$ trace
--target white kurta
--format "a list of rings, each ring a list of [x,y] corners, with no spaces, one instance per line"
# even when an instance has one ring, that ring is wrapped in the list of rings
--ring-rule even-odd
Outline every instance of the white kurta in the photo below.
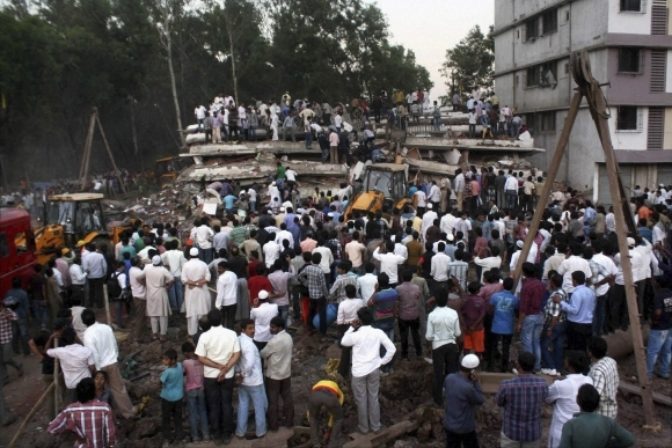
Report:
[[[186,318],[206,315],[210,311],[212,299],[207,283],[211,278],[211,274],[206,263],[197,258],[192,258],[183,265],[181,279],[185,289],[184,300],[185,298]],[[201,287],[192,287],[187,286],[187,282],[196,282],[203,279],[207,282]]]
[[[174,276],[163,266],[147,265],[144,270],[146,285],[146,315],[149,317],[165,317],[170,315],[169,299],[166,285],[174,280]]]

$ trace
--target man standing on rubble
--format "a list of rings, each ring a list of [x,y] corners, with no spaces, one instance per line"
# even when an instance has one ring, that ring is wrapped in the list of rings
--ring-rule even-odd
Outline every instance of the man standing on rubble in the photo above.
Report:
[[[393,343],[382,330],[373,327],[373,316],[369,308],[360,308],[357,313],[358,319],[353,321],[341,340],[343,346],[352,347],[352,392],[357,406],[358,420],[358,429],[363,434],[367,434],[371,430],[376,433],[381,429],[380,418],[379,392],[380,380],[380,367],[389,363],[394,356],[396,349]],[[385,350],[385,354],[381,358],[381,345]]]
[[[211,274],[207,264],[199,259],[199,250],[196,248],[191,248],[189,253],[190,259],[186,262],[182,268],[181,280],[185,287],[185,303],[188,333],[190,337],[194,336],[198,329],[198,320],[209,313],[211,305],[211,297],[208,288],[208,284],[211,278]]]
[[[212,240],[213,242],[214,233],[207,223],[207,218],[203,218],[200,222],[200,224],[195,230],[195,242],[200,252],[200,258],[206,263],[210,263],[214,257],[213,247]]]

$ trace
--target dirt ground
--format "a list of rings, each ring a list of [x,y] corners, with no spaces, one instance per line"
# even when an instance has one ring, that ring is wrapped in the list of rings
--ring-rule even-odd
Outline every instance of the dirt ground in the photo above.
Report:
[[[417,418],[421,421],[420,429],[387,445],[394,448],[437,447],[445,445],[441,423],[441,411],[431,406],[432,366],[422,358],[417,359],[412,355],[409,361],[395,359],[393,372],[381,380],[381,411],[383,425],[387,427],[405,419]],[[136,421],[123,421],[119,426],[120,439],[124,447],[137,448],[161,447],[163,440],[160,429],[159,381],[161,353],[171,347],[178,349],[185,336],[183,317],[173,317],[170,321],[180,328],[171,329],[170,340],[162,344],[157,341],[143,344],[126,340],[124,332],[119,332],[122,368],[133,381],[128,382],[128,389],[134,403],[147,402],[141,418]],[[332,328],[327,338],[307,335],[303,328],[293,330],[295,338],[292,385],[294,396],[296,425],[309,426],[305,416],[307,399],[310,388],[317,380],[324,378],[327,359],[338,358],[340,352],[336,343],[336,332]],[[637,435],[637,447],[668,447],[672,436],[672,409],[656,405],[657,418],[662,425],[662,432],[652,433],[641,430],[643,422],[641,398],[619,394],[619,422]],[[4,388],[4,394],[10,408],[22,419],[29,411],[44,389],[37,358],[18,356],[24,364],[26,375],[18,379],[14,371],[10,371],[11,383]],[[30,420],[16,447],[53,448],[71,446],[71,440],[54,438],[44,431],[49,420],[42,409]],[[481,445],[487,447],[497,446],[501,423],[500,412],[494,401],[494,396],[490,396],[478,412],[478,429]],[[347,384],[345,390],[346,396],[344,430],[348,433],[356,430],[356,411]],[[634,382],[635,372],[634,356],[619,361],[621,380]],[[0,447],[5,447],[20,425],[18,421],[0,431]],[[655,378],[653,390],[668,396],[672,395],[672,382]],[[552,409],[545,407],[543,440],[546,440]],[[306,436],[290,439],[290,447],[306,441]],[[185,431],[188,423],[185,416]],[[229,446],[236,447],[236,441]]]

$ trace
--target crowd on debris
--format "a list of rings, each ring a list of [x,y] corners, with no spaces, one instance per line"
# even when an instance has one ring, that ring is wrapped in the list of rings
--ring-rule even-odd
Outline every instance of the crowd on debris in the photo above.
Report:
[[[162,354],[161,405],[165,442],[183,440],[183,407],[188,409],[191,441],[247,436],[248,408],[254,408],[254,431],[257,438],[282,426],[293,427],[295,421],[291,387],[293,339],[286,329],[292,325],[318,338],[337,337],[342,352],[337,375],[315,382],[308,404],[314,445],[340,446],[343,436],[344,379],[349,378],[361,433],[381,431],[379,392],[381,376],[392,374],[395,364],[409,358],[409,333],[416,358],[426,356],[422,336],[431,344],[431,362],[434,373],[432,396],[437,406],[444,406],[447,446],[478,446],[474,412],[483,399],[477,371],[517,371],[517,377],[502,383],[496,402],[504,408],[501,446],[539,445],[543,403],[554,406],[548,446],[605,446],[617,439],[620,447],[634,444],[633,436],[616,423],[618,370],[601,336],[634,323],[628,322],[623,274],[616,245],[614,210],[595,205],[572,190],[553,192],[522,269],[522,280],[517,284],[511,276],[518,262],[543,180],[492,170],[459,170],[453,181],[409,186],[410,205],[390,213],[345,213],[353,192],[349,183],[334,192],[316,191],[316,196],[298,200],[292,193],[296,179],[280,164],[267,196],[252,188],[239,192],[231,181],[209,186],[221,196],[225,207],[216,217],[197,216],[187,238],[182,238],[175,223],[138,224],[113,248],[80,243],[75,252],[66,249],[45,267],[37,266],[27,291],[17,281],[0,306],[1,382],[9,382],[8,365],[23,373],[11,352],[39,355],[44,382],[51,383],[57,358],[65,381],[64,408],[48,426],[51,433],[74,431],[84,447],[115,444],[115,419],[138,418],[119,369],[117,343],[111,327],[98,321],[94,310],[103,308],[106,289],[110,298],[116,326],[127,329],[135,340],[157,339],[169,346],[178,341],[168,340],[169,315],[184,315],[189,339]],[[630,206],[637,227],[627,240],[641,319],[650,323],[647,362],[649,376],[670,377],[672,308],[671,189],[661,185],[654,191],[635,188]],[[322,409],[330,415],[328,440],[323,440],[318,417]],[[514,338],[520,338],[521,349],[513,361],[510,349]],[[560,377],[549,387],[540,373]],[[38,334],[29,334],[31,320],[40,328]],[[234,388],[238,398],[237,415],[234,419]],[[3,424],[12,417],[1,407]]]

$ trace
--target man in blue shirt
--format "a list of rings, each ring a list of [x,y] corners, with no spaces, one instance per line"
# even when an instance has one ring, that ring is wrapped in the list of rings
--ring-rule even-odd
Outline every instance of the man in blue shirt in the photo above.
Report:
[[[587,344],[592,334],[592,330],[593,312],[595,308],[596,301],[596,297],[593,290],[585,286],[585,273],[582,271],[575,271],[571,274],[574,290],[569,301],[563,301],[558,295],[552,299],[561,306],[562,311],[565,311],[567,320],[566,331],[569,350],[579,350],[585,352],[587,349]]]
[[[225,211],[228,213],[233,213],[235,210],[235,204],[238,198],[235,195],[231,194],[227,194],[223,199]]]
[[[491,330],[493,337],[493,347],[497,347],[499,340],[502,344],[501,372],[508,371],[510,347],[514,328],[515,317],[518,306],[518,299],[512,292],[514,283],[512,278],[506,278],[503,282],[503,290],[492,295],[490,299],[490,303],[493,308],[493,316]],[[488,364],[492,366],[495,349],[487,351]]]
[[[484,403],[484,398],[476,371],[480,362],[478,356],[474,354],[467,354],[462,360],[459,372],[448,375],[444,382],[445,397],[444,406],[445,411],[444,422],[444,428],[446,432],[446,448],[479,448],[475,425],[475,407]]]

